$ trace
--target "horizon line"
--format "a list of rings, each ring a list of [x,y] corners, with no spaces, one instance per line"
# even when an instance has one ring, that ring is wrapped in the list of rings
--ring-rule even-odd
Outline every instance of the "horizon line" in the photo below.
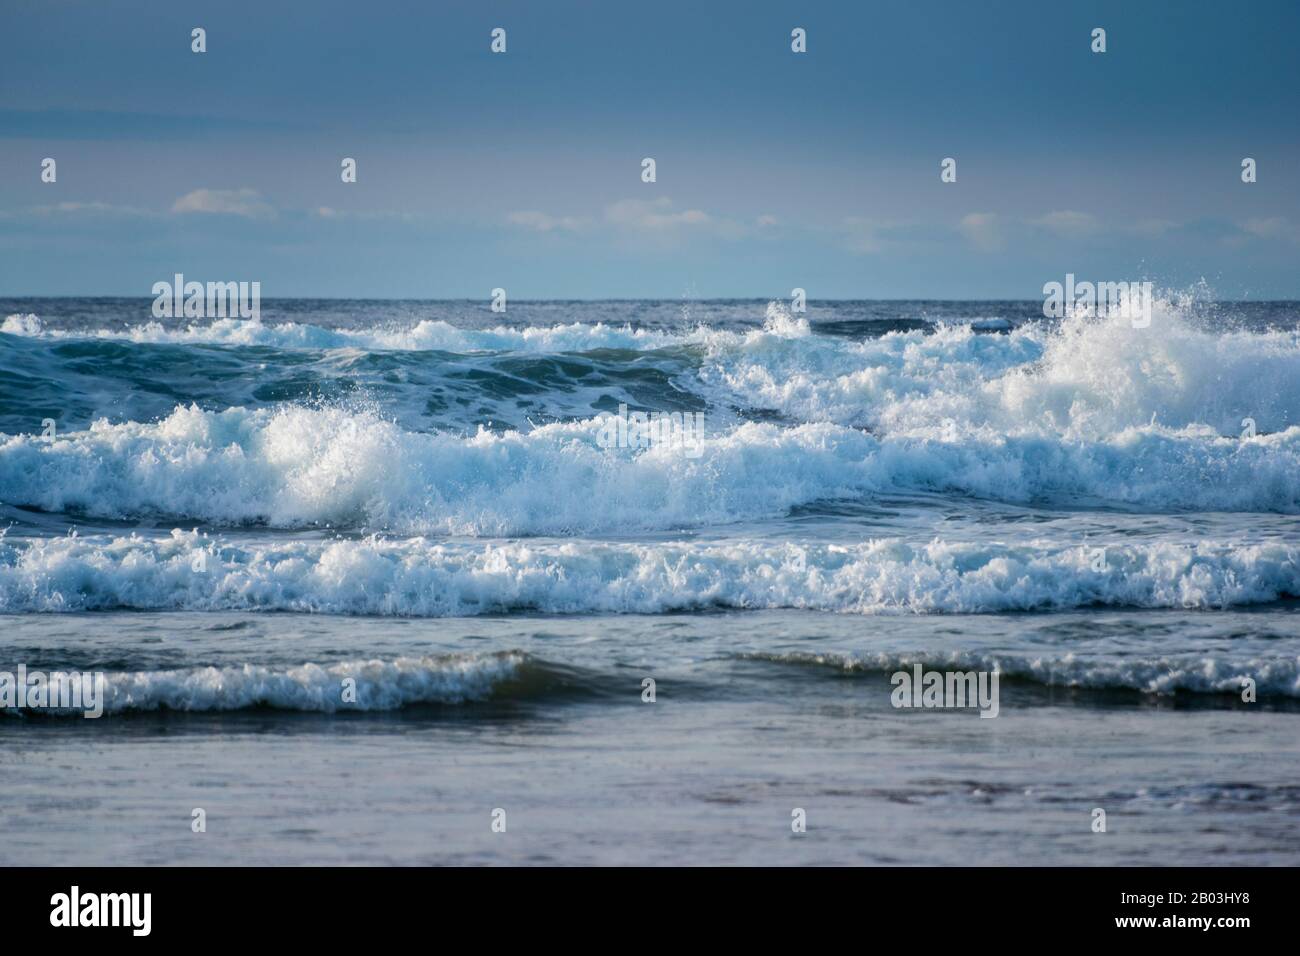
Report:
[[[570,297],[536,298],[511,297],[508,301],[515,304],[649,302],[725,303],[730,302],[779,302],[789,298],[785,296],[725,296],[684,298],[656,296],[615,296],[611,297]],[[280,295],[259,297],[262,302],[305,300],[336,302],[382,302],[489,303],[492,297],[423,297]],[[1041,302],[1043,296],[1032,297],[985,296],[981,297],[806,297],[806,303],[911,302],[964,303],[969,302]],[[86,294],[61,295],[54,294],[0,295],[0,301],[27,300],[108,299],[154,301],[155,295]],[[1299,298],[1214,298],[1207,301],[1219,304],[1299,303]]]

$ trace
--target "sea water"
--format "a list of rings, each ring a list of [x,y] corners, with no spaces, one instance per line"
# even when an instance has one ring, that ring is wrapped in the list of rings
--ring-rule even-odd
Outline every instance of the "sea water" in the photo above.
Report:
[[[105,863],[1287,863],[1300,860],[1300,303],[1230,304],[1166,294],[1147,325],[1091,316],[1044,319],[1041,302],[811,302],[804,314],[765,300],[515,303],[497,315],[484,303],[263,299],[260,319],[154,320],[148,299],[0,300],[0,669],[103,673],[103,716],[90,720],[26,708],[0,714],[0,861]],[[915,669],[998,674],[996,720],[971,709],[893,707],[891,675]],[[610,420],[628,412],[695,423],[689,440],[610,441]]]

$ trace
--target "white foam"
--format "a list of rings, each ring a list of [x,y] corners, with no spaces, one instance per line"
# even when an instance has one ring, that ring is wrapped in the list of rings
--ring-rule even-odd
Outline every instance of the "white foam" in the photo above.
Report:
[[[528,432],[480,433],[469,437],[409,432],[370,413],[293,407],[213,413],[188,406],[155,424],[97,422],[89,431],[61,435],[51,442],[29,434],[0,441],[0,502],[55,511],[77,510],[99,517],[172,516],[215,525],[262,523],[285,528],[319,525],[490,536],[665,529],[770,516],[818,499],[851,498],[890,489],[956,492],[1012,502],[1109,501],[1154,509],[1300,511],[1300,427],[1243,441],[1216,436],[1204,429],[1131,428],[1101,442],[1027,436],[877,437],[830,423],[787,428],[751,422],[703,439],[688,456],[673,442],[642,449],[601,447],[601,419],[549,425]]]
[[[442,320],[423,320],[408,328],[333,329],[298,323],[269,323],[244,319],[215,319],[208,322],[175,325],[151,322],[119,329],[66,330],[46,328],[37,315],[9,315],[0,326],[0,334],[57,339],[93,339],[155,344],[254,346],[294,349],[349,349],[411,351],[436,350],[463,353],[505,351],[543,353],[588,351],[598,349],[653,349],[692,340],[692,336],[597,323],[572,323],[541,327],[513,328],[502,326],[482,330],[462,329]]]
[[[767,307],[763,328],[744,332],[715,331],[703,326],[677,331],[632,328],[630,324],[587,323],[577,322],[519,328],[500,326],[484,329],[463,329],[442,320],[421,320],[409,328],[334,329],[290,322],[270,324],[255,320],[227,318],[173,325],[155,321],[119,329],[91,329],[69,330],[47,328],[36,314],[12,314],[0,324],[0,333],[29,337],[57,339],[94,339],[156,344],[200,344],[307,349],[348,349],[412,351],[560,353],[612,349],[642,350],[681,345],[742,343],[762,338],[801,339],[811,334],[807,318],[791,316],[782,306],[774,302]]]
[[[1253,680],[1260,700],[1271,696],[1300,698],[1300,658],[1224,660],[1211,657],[1167,656],[1121,659],[1109,659],[1069,653],[1058,657],[964,651],[927,654],[886,652],[873,654],[752,654],[747,657],[784,663],[809,664],[853,671],[890,673],[910,669],[918,663],[929,669],[991,672],[1052,687],[1135,690],[1156,695],[1170,695],[1180,691],[1240,695],[1247,679]]]
[[[1153,422],[1174,429],[1205,425],[1221,436],[1239,436],[1244,418],[1253,419],[1259,432],[1281,431],[1300,422],[1300,331],[1207,331],[1184,317],[1178,306],[1165,302],[1155,312],[1150,327],[1138,329],[1121,320],[1074,318],[1055,325],[1036,323],[1020,326],[1008,335],[981,335],[969,325],[943,326],[931,333],[905,332],[857,342],[822,337],[788,340],[770,336],[711,340],[709,358],[699,375],[716,400],[775,410],[794,420],[857,425],[890,435],[948,439],[991,434],[1098,441]]]
[[[0,325],[0,333],[29,337],[40,337],[43,332],[43,324],[36,314],[12,314],[6,317]]]
[[[282,527],[327,525],[480,535],[654,530],[770,516],[815,500],[914,489],[1054,505],[1109,503],[1146,509],[1297,512],[1300,503],[1300,332],[1207,331],[1185,316],[1183,304],[1161,301],[1146,329],[1118,320],[1074,318],[1055,326],[1032,322],[1004,335],[981,335],[965,324],[856,342],[812,333],[806,320],[770,305],[763,329],[736,333],[699,328],[677,334],[578,324],[529,329],[460,330],[434,320],[400,332],[344,332],[227,320],[182,331],[157,328],[103,334],[279,342],[283,344],[548,350],[692,344],[701,358],[691,386],[712,400],[701,456],[686,460],[662,450],[601,450],[596,420],[572,421],[521,432],[457,434],[408,432],[373,414],[288,407],[215,413],[180,407],[159,423],[97,424],[87,432],[63,434],[51,444],[23,435],[0,443],[0,502],[109,517],[168,515],[219,524],[261,522]],[[791,427],[735,421],[725,407],[772,409],[799,423]],[[35,316],[10,316],[4,330],[46,336]],[[1243,437],[1245,419],[1253,421],[1256,437]]]
[[[425,539],[347,539],[240,545],[175,531],[163,538],[99,536],[0,540],[0,611],[13,613],[131,608],[143,610],[255,610],[413,616],[455,616],[531,610],[553,613],[655,613],[713,608],[760,609],[793,608],[858,614],[979,613],[1076,608],[1097,605],[1145,608],[1221,608],[1271,602],[1285,595],[1300,595],[1300,546],[1271,542],[1249,545],[1227,543],[1122,545],[1107,547],[1105,571],[1093,570],[1093,549],[1040,542],[1018,544],[934,542],[918,547],[893,538],[854,545],[808,546],[744,540],[723,544],[579,542],[434,543]],[[204,553],[203,571],[193,570],[198,552]]]
[[[235,666],[110,673],[105,675],[104,713],[108,714],[161,709],[198,712],[239,710],[258,707],[310,712],[389,711],[420,703],[456,704],[487,698],[498,684],[516,675],[523,658],[517,654],[490,655],[357,660],[324,665],[310,663],[284,668],[247,664]]]

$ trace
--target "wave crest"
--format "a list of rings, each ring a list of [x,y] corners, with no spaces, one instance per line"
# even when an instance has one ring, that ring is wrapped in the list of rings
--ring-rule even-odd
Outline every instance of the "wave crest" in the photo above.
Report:
[[[749,541],[720,544],[637,544],[606,542],[540,542],[487,545],[373,538],[241,546],[175,530],[167,539],[79,537],[0,542],[0,611],[11,613],[129,608],[143,610],[250,610],[437,617],[528,611],[551,613],[659,613],[716,608],[751,609],[790,608],[861,614],[934,613],[993,613],[1097,606],[1208,609],[1265,603],[1300,594],[1300,548],[1276,542],[1256,544],[1154,544],[1107,546],[1103,570],[1096,569],[1093,549],[1044,543],[1013,545],[932,541],[922,547],[891,538],[854,545],[799,545]]]

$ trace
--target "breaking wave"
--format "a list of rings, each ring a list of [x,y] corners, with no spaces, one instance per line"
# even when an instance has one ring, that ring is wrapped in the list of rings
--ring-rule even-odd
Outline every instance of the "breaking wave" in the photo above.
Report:
[[[1033,543],[931,543],[917,546],[895,539],[840,545],[736,541],[726,543],[520,542],[482,545],[379,538],[232,544],[176,530],[167,538],[93,536],[0,541],[0,612],[49,612],[114,609],[291,611],[341,614],[440,617],[523,611],[550,613],[658,613],[712,609],[804,609],[855,614],[980,613],[1068,609],[1093,606],[1206,609],[1262,604],[1300,595],[1300,546],[1273,541],[1254,545],[1157,543],[1107,546],[1102,563],[1092,548]]]

